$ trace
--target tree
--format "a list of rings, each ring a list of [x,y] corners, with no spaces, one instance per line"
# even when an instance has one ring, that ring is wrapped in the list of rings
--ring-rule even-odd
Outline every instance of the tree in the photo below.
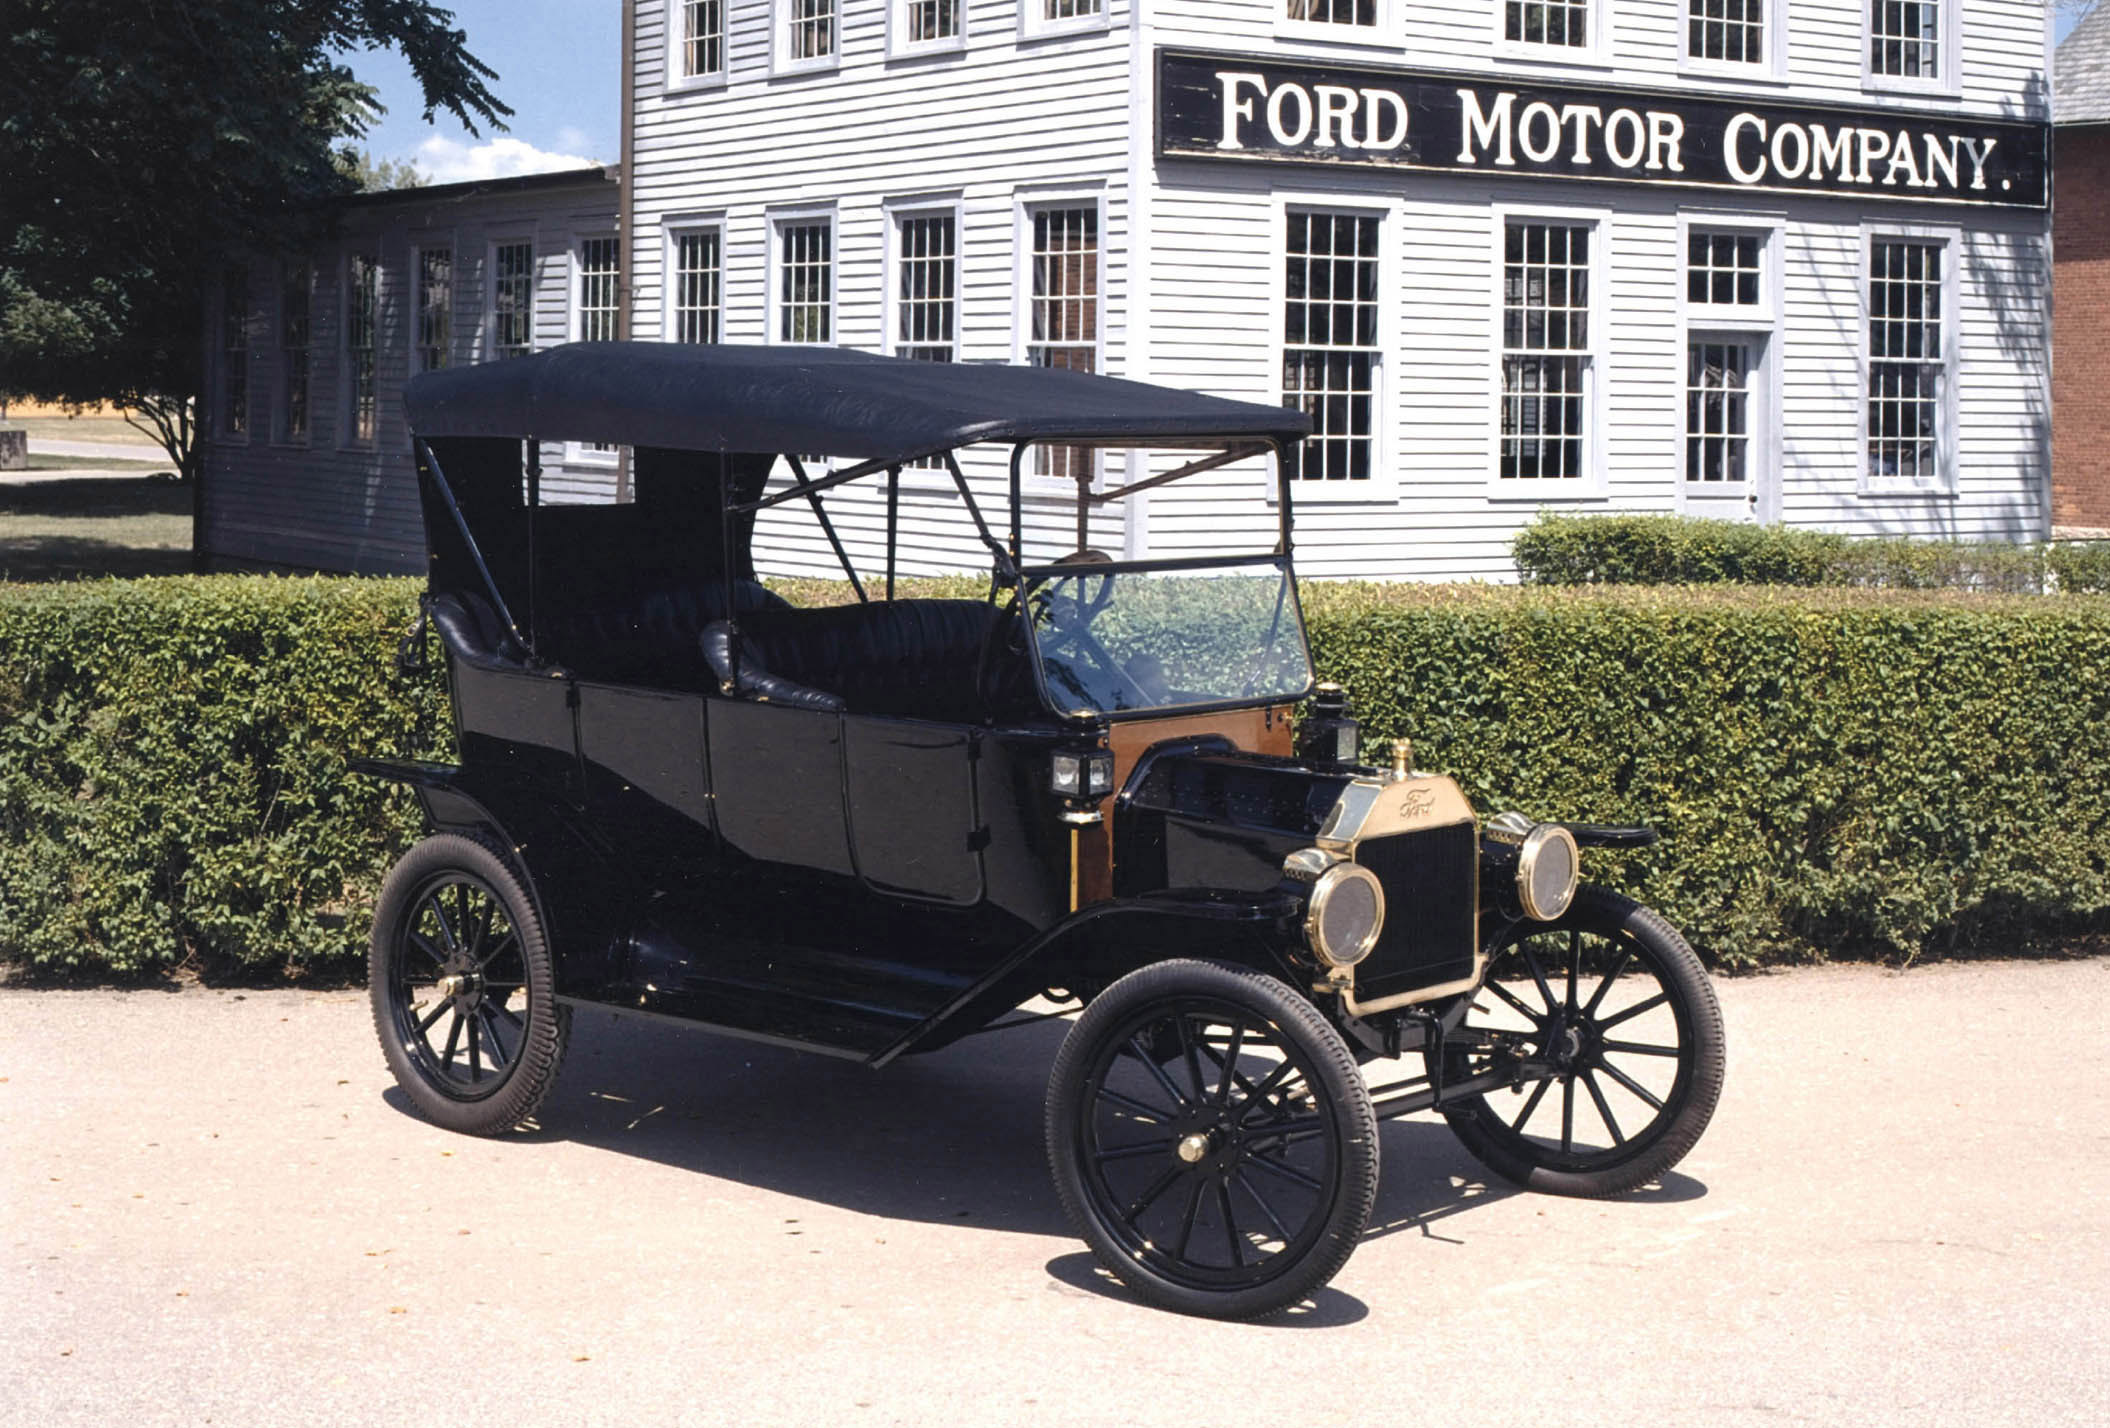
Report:
[[[444,109],[475,134],[481,121],[501,130],[510,111],[485,84],[497,74],[471,54],[450,13],[422,0],[7,0],[0,35],[0,358],[0,394],[60,402],[111,401],[161,440],[184,477],[195,476],[194,415],[201,386],[205,297],[226,268],[313,242],[327,222],[327,201],[360,186],[338,148],[364,135],[381,110],[374,91],[333,55],[393,47],[406,58],[423,91],[425,120]]]
[[[361,193],[420,188],[429,184],[429,177],[409,162],[397,162],[386,159],[375,159],[366,149],[348,147],[337,150],[337,161],[340,168]]]

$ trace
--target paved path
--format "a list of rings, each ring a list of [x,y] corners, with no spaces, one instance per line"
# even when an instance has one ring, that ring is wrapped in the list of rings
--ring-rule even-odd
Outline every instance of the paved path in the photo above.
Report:
[[[1713,1130],[1662,1191],[1604,1204],[1489,1188],[1437,1122],[1389,1123],[1377,1228],[1310,1313],[1278,1326],[1227,1326],[1150,1312],[1101,1281],[1064,1225],[1040,1164],[1039,1099],[1060,1023],[1004,1033],[881,1073],[598,1015],[581,1017],[568,1070],[539,1134],[494,1142],[451,1137],[411,1117],[387,1078],[360,993],[0,993],[0,1422],[12,1424],[1041,1424],[1117,1425],[1580,1424],[2102,1425],[2110,1373],[2110,961],[1829,970],[1725,983],[1731,1078]]]
[[[126,443],[53,440],[36,437],[29,442],[31,454],[136,462],[169,463],[166,451],[158,445]]]

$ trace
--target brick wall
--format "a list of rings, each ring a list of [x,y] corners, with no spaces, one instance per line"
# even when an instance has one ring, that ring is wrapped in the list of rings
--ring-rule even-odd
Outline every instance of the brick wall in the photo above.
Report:
[[[2110,529],[2110,124],[2058,129],[2056,134],[2054,244],[2053,521],[2057,528]]]

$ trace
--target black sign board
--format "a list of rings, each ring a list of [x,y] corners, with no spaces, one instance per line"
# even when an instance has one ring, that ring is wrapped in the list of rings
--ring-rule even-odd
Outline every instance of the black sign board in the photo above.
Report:
[[[2042,123],[1949,116],[1929,110],[1746,102],[1740,98],[1375,67],[1284,62],[1268,57],[1161,49],[1158,53],[1157,153],[1164,157],[1307,164],[1510,177],[1521,175],[1779,193],[1807,193],[2041,209],[2048,206],[2048,126]]]

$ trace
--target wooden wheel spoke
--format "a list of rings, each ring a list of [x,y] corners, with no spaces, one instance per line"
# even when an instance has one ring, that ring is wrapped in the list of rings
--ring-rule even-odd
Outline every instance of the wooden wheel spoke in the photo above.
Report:
[[[1262,1169],[1311,1191],[1323,1193],[1323,1187],[1320,1181],[1304,1172],[1264,1154],[1256,1153],[1250,1155],[1246,1163],[1257,1169]]]
[[[1664,1102],[1646,1088],[1608,1061],[1600,1061],[1599,1067],[1629,1092],[1649,1106],[1653,1111],[1660,1112],[1664,1109]]]
[[[1193,1089],[1195,1103],[1205,1101],[1207,1088],[1204,1083],[1189,1018],[1185,1013],[1174,1018],[1182,1055]]]
[[[1184,1166],[1176,1165],[1162,1173],[1158,1179],[1150,1184],[1140,1196],[1128,1206],[1124,1216],[1132,1223],[1147,1209],[1161,1197],[1181,1175]]]
[[[1167,1111],[1147,1104],[1106,1087],[1102,1084],[1095,1089],[1096,1096],[1136,1115],[1147,1117],[1154,1123],[1168,1122],[1176,1116],[1177,1111]]]
[[[478,959],[477,965],[480,969],[489,965],[506,951],[517,946],[517,938],[513,933],[509,932],[493,945],[490,951]]]
[[[456,1006],[454,1019],[451,1024],[441,1061],[443,1066],[452,1066],[463,1027],[464,1018]]]
[[[437,924],[442,942],[448,954],[458,954],[462,949],[455,930],[449,921],[439,893],[436,892],[427,898],[425,906],[431,911]]]
[[[1606,995],[1632,960],[1634,953],[1630,948],[1622,951],[1593,993],[1589,1001],[1582,1009],[1584,1018],[1594,1018]]]
[[[1577,1009],[1577,985],[1579,969],[1581,935],[1579,929],[1569,929],[1569,950],[1567,963],[1564,1006],[1571,1013]]]
[[[427,1032],[430,1028],[452,1005],[452,1000],[448,998],[442,998],[425,1017],[416,1023],[416,1030],[421,1034]]]
[[[1120,1160],[1125,1160],[1153,1154],[1170,1154],[1177,1143],[1173,1138],[1161,1141],[1145,1142],[1096,1151],[1092,1153],[1094,1161],[1101,1164]]]
[[[1520,998],[1499,983],[1491,981],[1485,984],[1485,989],[1493,993],[1513,1008],[1521,1015],[1535,1023],[1542,1019],[1544,1012],[1535,1012]]]
[[[1208,1184],[1203,1177],[1195,1176],[1192,1193],[1189,1197],[1178,1238],[1173,1251],[1174,1258],[1185,1260]]]
[[[1676,1046],[1668,1046],[1607,1040],[1601,1043],[1605,1051],[1657,1057],[1678,1057],[1681,1049]]]
[[[1558,1009],[1558,1004],[1539,959],[1526,940],[1516,944],[1525,962],[1544,1004],[1544,1012],[1551,1013]]]
[[[1658,993],[1597,1022],[1600,1031],[1608,1030],[1666,1003],[1669,999],[1669,991],[1659,991]]]
[[[1523,1134],[1523,1127],[1537,1108],[1553,1081],[1549,1078],[1540,1081],[1527,1098],[1521,1113],[1510,1124],[1511,1129],[1519,1134]]]
[[[1237,1059],[1242,1049],[1245,1033],[1245,1025],[1241,1022],[1234,1025],[1228,1049],[1218,1064],[1220,1068],[1215,1104],[1220,1108],[1228,1108],[1230,1092],[1235,1081],[1241,1079],[1236,1070]]]
[[[1272,1206],[1258,1190],[1246,1177],[1242,1169],[1233,1172],[1232,1183],[1242,1188],[1259,1209],[1264,1217],[1287,1246],[1293,1236]]]
[[[1179,1109],[1186,1109],[1190,1103],[1163,1069],[1147,1052],[1141,1045],[1138,1036],[1133,1035],[1128,1038],[1125,1048],[1146,1070]]]
[[[1581,1078],[1615,1145],[1623,1145],[1626,1138],[1592,1072],[1587,1070],[1581,1073]]]
[[[1243,1268],[1246,1262],[1243,1241],[1238,1231],[1227,1182],[1217,1181],[1216,1194],[1219,1211],[1223,1219],[1226,1239],[1234,1268]]]
[[[408,937],[409,945],[444,970],[446,957],[422,935],[412,930]]]
[[[1562,1123],[1560,1151],[1564,1156],[1572,1153],[1573,1137],[1573,1075],[1564,1077],[1562,1082],[1563,1092]]]
[[[467,1046],[470,1077],[472,1082],[482,1080],[482,1061],[480,1047],[480,1021],[472,1015],[468,1020]]]
[[[487,1001],[476,1009],[483,1031],[483,1037],[491,1067],[494,1072],[503,1070],[510,1062],[514,1053],[507,1052],[502,1039],[498,1034],[496,1021]]]
[[[525,1021],[502,1001],[487,1000],[485,1004],[496,1016],[503,1017],[515,1030],[525,1031]]]

